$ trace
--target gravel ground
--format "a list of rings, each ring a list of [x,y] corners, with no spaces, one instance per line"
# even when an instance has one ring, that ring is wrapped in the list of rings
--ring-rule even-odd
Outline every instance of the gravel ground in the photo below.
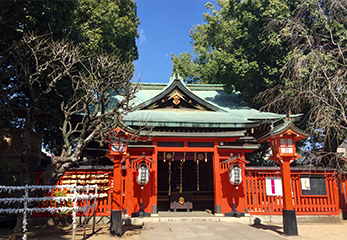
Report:
[[[323,239],[336,240],[343,240],[347,239],[347,220],[340,223],[328,224],[316,223],[318,224],[299,224],[298,226],[299,236],[288,236],[285,238],[292,239],[319,240]],[[27,240],[39,239],[50,240],[57,240],[72,239],[72,227],[63,227],[49,226],[44,228],[31,228]],[[90,226],[85,229],[86,239],[95,240],[115,239],[116,238],[109,235],[109,225],[97,225],[95,229],[94,235]],[[122,237],[117,239],[137,240],[141,239],[141,226],[124,226],[123,231],[124,233]],[[261,224],[263,225],[253,226],[260,230],[283,236],[283,230],[281,225]],[[8,239],[11,229],[0,228],[0,239]],[[78,227],[77,230],[75,239],[78,240],[83,239],[84,235],[84,231],[83,227]]]
[[[317,240],[323,240],[321,239],[332,240],[347,240],[347,220],[345,220],[340,223],[313,223],[301,224],[303,223],[298,224],[298,230],[299,236],[285,236],[286,238],[291,239]],[[277,225],[263,224],[259,226],[253,226],[262,230],[270,232],[274,234],[279,234],[283,237],[283,229],[282,225]]]

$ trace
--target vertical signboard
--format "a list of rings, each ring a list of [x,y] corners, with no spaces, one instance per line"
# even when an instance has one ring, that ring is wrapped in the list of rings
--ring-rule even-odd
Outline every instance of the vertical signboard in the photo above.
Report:
[[[266,195],[269,196],[281,196],[283,195],[282,190],[282,183],[281,178],[267,178],[265,179],[266,185]]]

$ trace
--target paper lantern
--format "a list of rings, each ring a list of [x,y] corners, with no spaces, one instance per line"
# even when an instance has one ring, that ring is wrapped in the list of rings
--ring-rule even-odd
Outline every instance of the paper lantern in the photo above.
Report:
[[[234,165],[230,165],[229,170],[229,179],[230,183],[236,186],[240,184],[242,181],[242,171],[241,167],[237,164],[232,164]]]
[[[137,166],[136,178],[136,182],[141,186],[142,186],[146,185],[149,181],[149,178],[150,174],[148,165],[144,163],[142,163]]]

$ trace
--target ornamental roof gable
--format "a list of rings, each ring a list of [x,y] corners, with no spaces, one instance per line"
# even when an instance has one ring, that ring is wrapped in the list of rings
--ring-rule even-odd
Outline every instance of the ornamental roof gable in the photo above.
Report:
[[[184,84],[182,79],[176,74],[175,78],[171,78],[171,80],[167,87],[163,89],[163,90],[153,97],[149,99],[140,105],[139,109],[142,110],[167,109],[175,109],[198,110],[204,111],[223,112],[227,112],[221,108],[206,101],[195,94],[188,88]]]

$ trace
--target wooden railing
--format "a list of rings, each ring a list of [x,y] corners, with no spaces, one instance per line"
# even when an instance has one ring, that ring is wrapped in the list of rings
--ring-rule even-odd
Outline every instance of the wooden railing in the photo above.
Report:
[[[111,212],[112,187],[113,173],[113,169],[79,169],[77,170],[70,170],[65,173],[60,179],[57,184],[75,184],[79,185],[96,184],[98,185],[98,196],[97,201],[96,216],[110,216]],[[93,214],[91,211],[89,215]]]
[[[291,178],[292,180],[292,188],[294,208],[297,215],[338,215],[340,210],[339,205],[339,200],[337,184],[337,175],[333,172],[319,172],[292,170]],[[282,195],[275,196],[267,195],[266,190],[266,178],[281,178],[280,170],[265,168],[248,168],[246,171],[245,183],[246,187],[245,191],[246,197],[246,208],[248,208],[249,213],[255,215],[257,214],[262,215],[278,215],[282,214],[283,202]],[[302,177],[308,177],[319,179],[318,184],[322,183],[320,187],[323,192],[316,194],[305,194],[300,182]],[[344,186],[346,190],[346,181]],[[312,189],[315,186],[311,186]],[[346,197],[346,191],[344,193]]]
[[[342,212],[347,212],[347,175],[341,175],[343,176],[339,177],[337,183],[338,181],[339,196],[340,208]]]
[[[297,215],[338,215],[340,211],[347,212],[347,175],[340,176],[333,172],[304,171],[297,169],[292,169],[292,185],[294,209]],[[246,167],[245,186],[245,195],[246,207],[251,215],[281,215],[283,206],[282,196],[268,196],[266,193],[266,178],[280,178],[280,168]],[[71,170],[67,171],[57,184],[71,184],[84,185],[88,183],[99,185],[98,193],[99,194],[97,205],[96,216],[109,216],[111,211],[113,169],[79,169],[77,170]],[[301,178],[308,175],[311,177],[324,175],[324,181],[326,188],[326,194],[318,195],[307,195],[303,194],[301,183]],[[38,177],[42,173],[36,173]]]
[[[73,169],[66,172],[59,180],[55,185],[70,184],[75,184],[79,186],[87,185],[87,184],[91,185],[98,184],[98,194],[96,210],[96,216],[110,216],[111,212],[112,187],[113,175],[113,168],[102,168],[98,169],[88,168],[86,169]],[[37,183],[38,185],[38,180],[42,172],[30,173],[37,176]],[[82,207],[86,204],[80,201],[79,205]],[[88,215],[90,216],[95,213],[89,210]],[[44,214],[36,214],[40,216]]]

